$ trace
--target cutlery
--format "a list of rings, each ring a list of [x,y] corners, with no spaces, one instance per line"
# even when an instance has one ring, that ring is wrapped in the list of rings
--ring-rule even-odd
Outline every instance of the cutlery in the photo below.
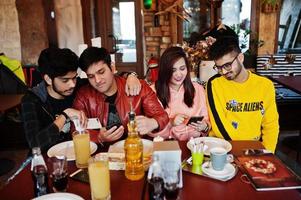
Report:
[[[208,169],[209,168],[210,168],[211,161],[209,160],[207,163],[206,167],[205,165],[204,167]]]
[[[29,156],[21,165],[17,171],[11,176],[9,177],[5,183],[5,185],[6,185],[18,175],[31,161],[33,157],[31,156]]]
[[[192,162],[192,157],[189,157],[189,158],[182,161],[181,166],[183,168],[188,164],[190,164],[191,166]]]

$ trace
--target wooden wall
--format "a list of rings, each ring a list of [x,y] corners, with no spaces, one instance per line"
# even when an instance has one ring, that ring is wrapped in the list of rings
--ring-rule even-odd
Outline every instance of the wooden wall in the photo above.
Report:
[[[46,23],[44,9],[42,0],[16,0],[16,4],[19,18],[19,26],[21,38],[21,42],[22,62],[24,64],[36,64],[39,55],[41,50],[48,47],[48,38],[46,28]]]
[[[268,14],[260,13],[259,26],[259,39],[260,39],[264,41],[264,45],[258,49],[258,54],[261,55],[269,53],[267,54],[272,54],[276,52],[277,51],[278,39],[278,27],[277,23],[278,23],[277,17],[277,13],[272,13]]]

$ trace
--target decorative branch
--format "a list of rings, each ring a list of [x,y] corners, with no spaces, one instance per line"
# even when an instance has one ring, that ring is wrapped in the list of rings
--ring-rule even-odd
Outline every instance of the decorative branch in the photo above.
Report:
[[[154,14],[157,15],[163,15],[168,13],[175,14],[175,15],[183,20],[189,21],[189,18],[191,18],[191,16],[185,9],[182,4],[182,0],[178,0],[173,3],[173,4],[162,11],[160,11]],[[178,13],[178,8],[181,11],[179,12]]]

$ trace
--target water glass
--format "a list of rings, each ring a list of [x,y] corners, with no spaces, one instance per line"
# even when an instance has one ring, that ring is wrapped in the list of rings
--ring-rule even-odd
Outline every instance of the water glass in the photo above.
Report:
[[[163,167],[164,177],[164,191],[165,199],[168,200],[177,200],[178,198],[179,188],[180,176],[180,172],[181,168],[179,164],[179,163],[172,161],[169,161],[165,162]]]
[[[99,154],[94,157],[89,158],[88,167],[89,180],[90,184],[91,196],[92,200],[107,200],[111,199],[110,188],[110,175],[109,170],[108,157],[105,155],[99,155]]]
[[[67,188],[68,180],[68,179],[67,160],[65,156],[60,156],[56,157],[51,157],[50,160],[50,170],[52,182],[52,187],[54,192],[65,192]]]
[[[88,132],[89,131],[84,131],[78,132],[80,131],[74,131],[72,135],[73,139],[74,147],[76,162],[76,166],[79,168],[87,168],[88,166],[88,161],[90,157],[90,136]]]

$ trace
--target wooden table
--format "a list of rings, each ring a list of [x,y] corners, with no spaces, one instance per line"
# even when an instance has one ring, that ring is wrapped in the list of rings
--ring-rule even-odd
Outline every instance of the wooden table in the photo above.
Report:
[[[0,113],[5,111],[18,105],[21,103],[21,100],[24,95],[25,94],[18,94],[14,95],[6,94],[1,94],[0,97]]]
[[[301,76],[270,76],[270,79],[290,89],[294,91],[299,94],[301,94]]]
[[[300,193],[296,190],[283,190],[258,192],[249,184],[242,182],[240,178],[242,174],[239,171],[236,177],[229,181],[223,182],[185,172],[183,170],[183,180],[184,186],[180,192],[180,200],[187,200],[200,199],[204,200],[208,199],[212,200],[217,199],[246,199],[267,200],[265,199],[274,200],[281,200],[285,199],[290,200],[294,200],[301,199]],[[144,189],[145,193],[142,192],[145,185],[145,180],[135,181],[130,181],[125,178],[124,171],[110,171],[111,181],[111,190],[112,200],[119,199],[127,200],[148,199],[147,194],[147,188]],[[33,185],[29,166],[27,166],[20,174],[0,191],[0,199],[12,199],[16,200],[21,199],[29,199],[33,198]],[[82,183],[71,179],[69,179],[68,188],[67,192],[71,192],[83,197],[85,199],[91,199],[89,184]],[[231,142],[233,146],[232,153],[238,155],[242,153],[242,149],[249,148],[253,148],[258,149],[263,147],[260,142],[252,141],[234,141],[236,142]],[[182,150],[182,159],[189,158],[190,153],[186,146],[186,142],[180,142],[180,146]],[[76,170],[75,163],[73,162],[68,162],[70,174]]]

